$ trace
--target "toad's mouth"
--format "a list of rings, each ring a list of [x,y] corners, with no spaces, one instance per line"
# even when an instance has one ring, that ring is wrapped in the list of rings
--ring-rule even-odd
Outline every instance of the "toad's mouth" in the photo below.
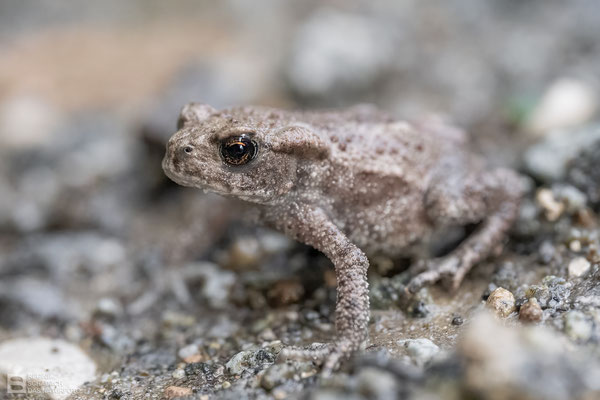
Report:
[[[162,167],[166,176],[176,183],[182,186],[196,188],[219,195],[226,197],[232,197],[253,203],[264,204],[269,204],[274,200],[273,195],[266,190],[248,190],[241,187],[237,187],[226,180],[220,181],[217,180],[207,181],[202,174],[191,174],[185,173],[175,166],[174,162],[170,157],[166,156],[162,162]]]
[[[219,185],[215,182],[209,183],[201,176],[188,174],[178,171],[172,160],[167,157],[163,158],[162,167],[166,176],[173,181],[181,186],[190,187],[201,189],[205,191],[228,197],[234,196],[235,197],[240,197],[244,196],[244,193],[233,188]]]
[[[203,182],[198,177],[194,177],[179,171],[179,168],[176,168],[175,164],[171,158],[165,155],[162,162],[162,167],[164,172],[167,177],[176,183],[183,186],[190,187],[197,187],[202,188],[205,186]]]

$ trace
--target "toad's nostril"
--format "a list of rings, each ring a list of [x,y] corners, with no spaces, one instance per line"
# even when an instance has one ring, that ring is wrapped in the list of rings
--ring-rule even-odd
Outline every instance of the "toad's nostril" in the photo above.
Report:
[[[192,146],[186,145],[188,146],[184,146],[183,149],[184,153],[189,154],[191,154],[193,151],[194,150]]]

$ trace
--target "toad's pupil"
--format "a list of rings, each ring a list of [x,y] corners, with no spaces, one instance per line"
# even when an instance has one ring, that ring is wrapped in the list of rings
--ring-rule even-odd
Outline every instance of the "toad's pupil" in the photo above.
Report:
[[[232,156],[237,157],[243,156],[247,151],[246,145],[242,143],[235,143],[235,144],[228,146],[228,151]]]

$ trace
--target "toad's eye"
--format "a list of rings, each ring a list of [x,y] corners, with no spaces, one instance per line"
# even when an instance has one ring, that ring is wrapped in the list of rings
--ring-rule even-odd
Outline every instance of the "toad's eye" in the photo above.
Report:
[[[234,136],[224,139],[220,145],[220,150],[221,156],[225,163],[234,166],[238,166],[246,164],[256,157],[258,150],[258,144],[243,133],[242,135]]]

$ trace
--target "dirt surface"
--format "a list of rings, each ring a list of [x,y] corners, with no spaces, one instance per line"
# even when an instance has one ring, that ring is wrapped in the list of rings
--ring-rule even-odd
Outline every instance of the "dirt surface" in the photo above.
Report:
[[[74,8],[66,0],[50,2],[22,1],[0,4],[0,398],[17,398],[14,376],[26,378],[29,398],[114,399],[168,398],[235,399],[593,399],[600,398],[600,228],[598,81],[600,12],[593,1],[526,1],[346,2],[208,2],[112,1]],[[513,166],[529,178],[529,189],[504,250],[475,268],[455,293],[436,286],[423,290],[408,302],[402,296],[407,260],[373,259],[369,275],[372,311],[369,346],[329,379],[323,379],[313,363],[277,360],[282,346],[321,342],[332,336],[336,283],[330,262],[317,252],[250,222],[251,207],[231,200],[174,185],[159,168],[166,140],[174,131],[179,107],[192,99],[220,106],[235,104],[263,104],[281,107],[332,107],[370,101],[402,118],[433,112],[448,114],[471,132],[476,147],[494,164]]]

